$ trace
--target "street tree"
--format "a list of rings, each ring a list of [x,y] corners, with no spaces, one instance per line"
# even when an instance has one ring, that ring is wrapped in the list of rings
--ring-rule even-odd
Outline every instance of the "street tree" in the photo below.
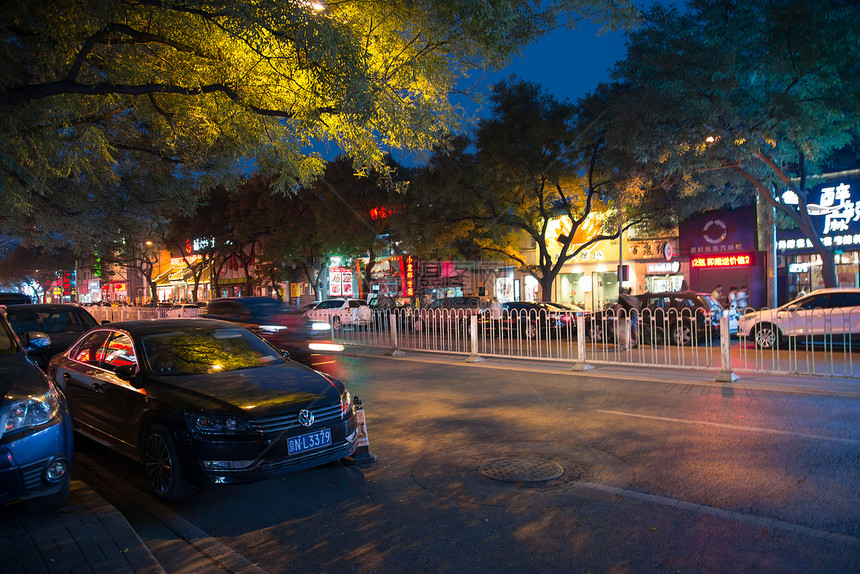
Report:
[[[474,139],[475,152],[459,149],[456,164],[438,172],[436,187],[447,199],[451,210],[447,219],[471,222],[471,236],[482,250],[513,262],[540,282],[542,300],[551,301],[553,283],[565,263],[602,241],[618,238],[624,230],[650,219],[664,218],[668,213],[661,188],[657,187],[645,193],[644,186],[651,186],[640,165],[607,144],[603,134],[614,117],[606,108],[609,95],[597,93],[579,106],[559,101],[531,82],[513,79],[495,84],[490,99],[493,105],[493,115],[479,123]],[[523,236],[532,241],[537,252],[537,260],[531,260],[519,247]]]
[[[860,54],[860,4],[838,0],[752,0],[741,2],[694,0],[683,15],[674,9],[656,8],[647,15],[647,25],[629,36],[627,58],[617,65],[614,77],[628,97],[618,113],[626,116],[609,138],[642,161],[658,164],[667,178],[674,180],[681,195],[699,198],[699,208],[735,205],[756,194],[800,229],[823,260],[822,272],[825,286],[837,286],[833,250],[821,240],[808,215],[809,193],[814,178],[828,171],[828,160],[857,141],[860,134],[860,76],[856,73]],[[785,189],[793,192],[796,203],[780,201]]]
[[[610,26],[630,24],[637,16],[631,1],[563,0],[528,2],[517,0],[345,0],[326,3],[303,0],[138,0],[16,0],[4,4],[0,38],[5,48],[0,55],[0,189],[0,232],[20,234],[35,242],[71,242],[76,248],[86,244],[87,235],[115,231],[118,218],[141,205],[163,204],[182,214],[194,208],[195,193],[218,185],[233,186],[252,169],[269,178],[278,192],[297,188],[323,173],[324,161],[314,146],[322,142],[352,155],[361,165],[382,167],[384,149],[426,150],[457,127],[460,117],[449,96],[459,80],[475,70],[499,67],[547,30],[589,19]]]
[[[359,272],[363,293],[369,293],[371,273],[381,258],[383,251],[393,248],[399,239],[392,236],[392,221],[413,208],[405,202],[415,196],[402,193],[408,183],[402,180],[406,169],[388,156],[384,171],[358,172],[351,158],[343,156],[328,164],[324,175],[317,180],[308,191],[316,200],[313,204],[318,227],[327,238],[332,251],[358,259],[366,259]]]

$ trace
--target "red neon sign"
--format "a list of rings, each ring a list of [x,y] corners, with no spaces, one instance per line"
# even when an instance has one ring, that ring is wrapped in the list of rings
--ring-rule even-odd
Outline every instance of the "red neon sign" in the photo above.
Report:
[[[415,294],[415,275],[417,264],[412,255],[401,256],[401,267],[402,291],[404,297],[413,297]]]
[[[753,265],[753,256],[749,254],[735,255],[718,255],[698,256],[691,259],[691,266],[694,268],[733,267],[744,267]]]

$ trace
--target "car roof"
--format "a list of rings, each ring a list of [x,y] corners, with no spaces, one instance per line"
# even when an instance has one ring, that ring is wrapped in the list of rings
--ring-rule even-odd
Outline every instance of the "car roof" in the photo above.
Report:
[[[26,304],[6,305],[7,308],[11,310],[20,309],[24,309],[28,311],[64,310],[80,309],[84,310],[82,307],[76,304],[47,304],[42,303],[38,304]]]
[[[243,328],[235,323],[215,319],[201,318],[179,318],[175,319],[152,319],[115,322],[98,326],[92,329],[114,329],[126,331],[135,337],[174,331],[178,329],[193,329],[206,327],[213,328]]]

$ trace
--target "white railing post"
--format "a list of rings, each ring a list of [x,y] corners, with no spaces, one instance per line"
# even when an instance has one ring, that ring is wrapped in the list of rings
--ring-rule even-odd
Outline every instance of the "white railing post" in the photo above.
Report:
[[[477,314],[472,314],[470,317],[470,338],[471,350],[470,355],[465,362],[472,363],[486,361],[483,357],[478,356]]]
[[[723,314],[720,318],[720,337],[721,359],[721,369],[714,381],[716,382],[731,383],[739,381],[739,376],[733,372],[732,367],[731,348],[731,344],[729,328],[729,318],[727,314]]]
[[[585,319],[582,313],[577,313],[577,361],[572,368],[573,371],[586,371],[594,369],[594,366],[587,363],[586,358],[586,346]]]
[[[401,356],[405,355],[405,352],[399,349],[397,330],[397,315],[393,311],[388,314],[389,325],[392,343],[392,349],[385,354],[389,356]]]

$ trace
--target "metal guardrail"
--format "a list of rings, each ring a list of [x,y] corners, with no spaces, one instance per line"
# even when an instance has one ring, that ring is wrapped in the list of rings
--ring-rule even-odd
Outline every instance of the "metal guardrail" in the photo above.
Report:
[[[728,311],[721,317],[702,310],[683,309],[566,313],[486,311],[440,309],[436,310],[375,310],[371,326],[345,326],[332,335],[341,343],[367,345],[405,351],[412,350],[461,354],[468,356],[523,358],[541,360],[568,361],[574,364],[628,364],[648,366],[718,370],[722,376],[732,378],[735,372],[783,373],[839,377],[860,377],[860,367],[854,359],[854,352],[860,350],[860,307],[847,310],[796,310],[769,321],[777,326],[785,324],[769,348],[759,342],[760,327],[770,320],[771,309],[746,310],[746,319]],[[623,339],[629,324],[631,333],[629,345]]]
[[[754,310],[749,308],[743,314],[727,313],[720,318],[702,310],[683,309],[586,312],[534,312],[469,309],[392,309],[374,309],[370,324],[346,324],[332,332],[332,339],[344,344],[363,345],[401,351],[415,350],[430,352],[461,354],[468,358],[497,357],[565,361],[580,367],[592,364],[618,364],[719,370],[720,375],[731,380],[736,372],[803,374],[836,377],[860,378],[860,361],[855,361],[854,352],[860,350],[860,308],[798,310],[777,312],[769,309]],[[135,307],[90,307],[90,311],[99,322],[164,318],[168,316],[169,308]],[[196,316],[201,310],[186,308],[181,311],[183,317]]]

